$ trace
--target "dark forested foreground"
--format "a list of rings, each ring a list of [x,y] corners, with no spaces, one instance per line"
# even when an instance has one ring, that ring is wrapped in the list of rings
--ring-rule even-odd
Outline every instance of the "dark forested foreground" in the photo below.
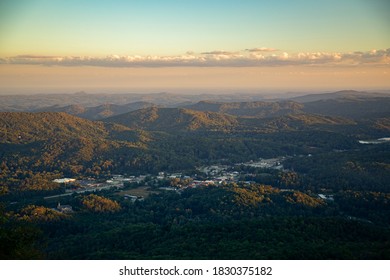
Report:
[[[163,108],[141,104],[138,110],[129,105],[120,108],[122,114],[94,121],[59,112],[58,105],[55,112],[25,113],[0,112],[0,259],[390,259],[390,253],[390,124],[389,97],[345,96],[332,99],[311,101],[245,102],[228,103],[205,101],[177,108]]]
[[[368,203],[362,199],[341,198],[329,204],[301,192],[281,192],[276,189],[254,185],[246,187],[229,185],[224,187],[205,187],[185,191],[181,194],[169,192],[151,196],[143,201],[133,203],[120,198],[115,194],[99,194],[90,205],[84,201],[92,199],[88,196],[77,196],[70,198],[66,201],[74,206],[75,214],[62,214],[50,209],[50,205],[42,206],[26,207],[14,217],[2,222],[1,247],[1,258],[90,259],[388,259],[390,255],[390,231],[388,225],[389,212],[388,199],[381,197],[373,198],[373,203],[380,202],[376,207],[381,211],[360,206]],[[355,208],[364,213],[360,218],[350,216],[346,213],[354,213]],[[374,223],[366,218],[376,219]],[[106,204],[115,200],[120,202]]]

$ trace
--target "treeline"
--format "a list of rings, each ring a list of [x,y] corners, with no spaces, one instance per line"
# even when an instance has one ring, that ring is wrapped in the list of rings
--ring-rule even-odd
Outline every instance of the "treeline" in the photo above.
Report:
[[[261,184],[241,185],[232,184],[221,187],[214,186],[183,190],[181,194],[172,191],[150,194],[145,200],[132,202],[115,192],[106,191],[99,194],[74,195],[61,199],[61,204],[70,204],[73,208],[73,212],[64,214],[55,209],[58,201],[43,201],[35,205],[28,205],[19,210],[3,213],[0,239],[13,241],[7,245],[8,252],[0,257],[5,258],[86,259],[386,259],[390,257],[390,207],[390,196],[385,194],[369,192],[348,192],[334,194],[334,201],[320,199],[317,195],[310,192],[288,191]],[[27,236],[15,235],[16,230],[25,231]],[[23,250],[19,251],[13,246],[22,246]]]
[[[356,150],[327,152],[316,154],[310,157],[291,157],[284,162],[285,167],[293,170],[299,174],[302,188],[318,191],[322,189],[327,189],[333,191],[346,191],[346,190],[390,192],[390,187],[388,183],[390,180],[390,144],[385,143],[378,145],[372,145],[362,146]]]
[[[187,190],[180,195],[174,192],[166,192],[151,195],[143,201],[130,202],[119,197],[114,193],[106,195],[112,200],[118,200],[122,209],[114,213],[108,211],[99,214],[85,210],[73,215],[72,219],[63,219],[55,223],[44,223],[40,225],[46,236],[41,242],[48,245],[42,248],[46,258],[53,259],[386,259],[390,257],[390,232],[387,226],[344,214],[345,208],[340,209],[340,203],[345,203],[337,197],[335,202],[326,202],[313,195],[296,191],[281,193],[279,189],[261,185],[229,185],[223,188],[211,187]],[[375,209],[370,209],[370,213],[378,213]],[[366,194],[361,194],[361,198],[365,198]]]

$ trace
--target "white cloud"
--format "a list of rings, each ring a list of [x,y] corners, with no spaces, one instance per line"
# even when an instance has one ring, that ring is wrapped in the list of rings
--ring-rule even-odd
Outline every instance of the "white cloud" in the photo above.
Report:
[[[223,51],[219,51],[203,52],[200,54],[204,55],[231,55],[238,54],[238,52],[231,52],[225,51],[221,50]]]
[[[285,60],[287,60],[289,58],[289,54],[287,52],[283,52],[280,57],[280,59]]]
[[[162,56],[152,55],[146,56],[132,55],[128,56],[110,55],[105,57],[77,56],[44,56],[22,55],[4,58],[0,58],[0,64],[14,64],[33,65],[56,66],[85,66],[108,67],[183,67],[187,66],[198,67],[254,67],[271,66],[294,65],[360,65],[365,64],[390,66],[390,49],[382,50],[374,50],[363,52],[357,52],[345,53],[337,52],[333,53],[327,52],[307,52],[293,53],[270,51],[263,50],[266,48],[258,48],[258,52],[253,49],[248,49],[242,52],[214,51],[198,53],[188,52],[182,55],[170,56]]]

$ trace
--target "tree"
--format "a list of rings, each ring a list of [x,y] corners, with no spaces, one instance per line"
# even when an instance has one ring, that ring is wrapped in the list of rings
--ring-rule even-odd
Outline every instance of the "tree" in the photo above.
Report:
[[[82,204],[89,210],[93,212],[110,212],[112,213],[121,210],[121,207],[118,202],[112,200],[104,197],[93,194],[91,194],[82,198]]]

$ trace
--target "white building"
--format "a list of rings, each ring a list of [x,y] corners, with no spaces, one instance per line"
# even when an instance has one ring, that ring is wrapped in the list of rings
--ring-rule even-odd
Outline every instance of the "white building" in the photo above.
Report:
[[[66,183],[75,182],[76,180],[77,179],[67,178],[62,178],[60,179],[54,179],[53,182],[58,183]]]

